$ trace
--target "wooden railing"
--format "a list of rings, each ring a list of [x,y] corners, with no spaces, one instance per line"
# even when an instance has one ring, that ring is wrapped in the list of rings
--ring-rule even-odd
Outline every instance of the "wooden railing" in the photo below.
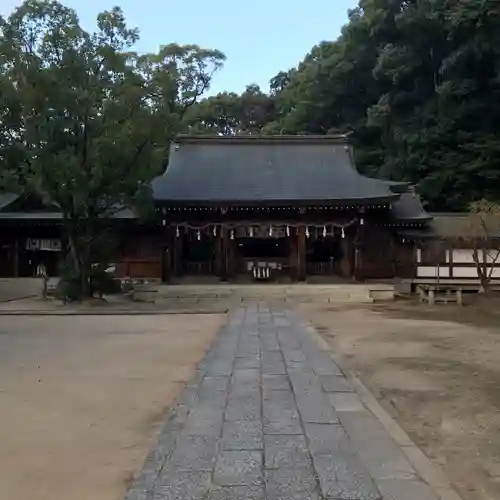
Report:
[[[198,275],[203,276],[210,275],[214,273],[214,265],[213,261],[183,261],[183,274],[188,275],[192,275],[196,276]]]
[[[335,263],[331,261],[327,261],[323,262],[306,262],[306,271],[308,275],[331,275],[335,273]]]

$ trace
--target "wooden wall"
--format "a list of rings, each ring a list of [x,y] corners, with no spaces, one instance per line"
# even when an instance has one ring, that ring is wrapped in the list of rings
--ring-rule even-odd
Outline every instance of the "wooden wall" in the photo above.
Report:
[[[395,242],[393,234],[389,229],[383,227],[369,226],[362,226],[357,237],[355,256],[355,268],[356,278],[360,280],[365,279],[390,279],[396,276],[395,253]]]
[[[138,279],[162,279],[163,254],[166,243],[160,234],[155,234],[150,230],[134,231],[121,235],[122,242],[120,246],[116,262],[116,273],[117,277],[122,278],[128,277]]]
[[[415,278],[420,280],[429,279],[454,279],[463,281],[474,280],[478,279],[477,269],[474,261],[472,248],[459,247],[459,244],[452,244],[448,242],[439,240],[430,240],[419,244],[416,250],[415,261]],[[492,278],[496,279],[500,279],[500,258],[496,249],[489,250],[480,250],[479,256],[481,263],[485,265],[488,271],[492,271]]]

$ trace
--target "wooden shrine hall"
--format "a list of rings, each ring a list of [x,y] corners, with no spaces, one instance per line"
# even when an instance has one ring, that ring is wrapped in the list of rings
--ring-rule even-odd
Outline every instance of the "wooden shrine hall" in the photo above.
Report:
[[[171,147],[169,164],[164,174],[152,181],[152,191],[156,209],[156,218],[144,222],[130,209],[113,215],[109,225],[119,240],[115,263],[118,277],[160,279],[167,282],[179,282],[183,280],[262,281],[284,282],[309,280],[313,278],[361,280],[412,277],[415,272],[416,245],[401,235],[407,230],[424,232],[432,217],[424,211],[419,198],[408,185],[365,177],[357,172],[353,159],[353,152],[345,136],[238,136],[234,137],[180,136]],[[57,275],[62,253],[62,217],[55,207],[46,207],[31,197],[0,193],[0,276],[32,276],[42,262],[52,276]]]
[[[407,184],[368,178],[359,174],[354,166],[353,152],[345,136],[256,136],[226,137],[182,136],[172,146],[169,165],[164,175],[153,181],[153,195],[162,219],[165,245],[162,270],[164,281],[177,280],[183,276],[217,276],[220,280],[303,281],[312,276],[337,277],[352,279],[391,278],[405,271],[397,268],[413,263],[412,249],[398,237],[397,230],[407,227],[422,228],[431,218]]]

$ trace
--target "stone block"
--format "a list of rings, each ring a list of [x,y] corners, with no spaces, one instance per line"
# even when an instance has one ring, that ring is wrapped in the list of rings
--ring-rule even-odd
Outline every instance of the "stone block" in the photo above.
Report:
[[[214,483],[220,486],[240,486],[261,485],[263,481],[262,452],[258,451],[222,451],[217,458],[214,474]]]
[[[264,392],[278,390],[291,390],[291,386],[289,382],[288,376],[284,375],[277,375],[264,374],[262,377],[262,385]]]
[[[304,426],[310,449],[312,455],[319,455],[331,453],[335,453],[340,450],[346,451],[350,449],[354,452],[347,435],[344,430],[340,425],[332,424],[314,424],[306,423]]]
[[[269,469],[290,467],[295,468],[307,467],[311,465],[311,460],[305,437],[300,435],[287,436],[273,435],[264,435],[265,455],[265,467]]]
[[[338,412],[354,412],[365,411],[365,407],[356,393],[331,393],[327,395],[333,408]]]
[[[277,362],[265,362],[263,361],[261,365],[261,370],[263,374],[286,375],[287,372],[283,361]]]
[[[230,397],[227,404],[225,415],[225,419],[229,421],[256,420],[260,420],[261,416],[261,407],[260,394],[240,397]]]
[[[346,378],[342,376],[335,376],[328,375],[324,376],[320,376],[319,379],[322,387],[324,391],[329,393],[342,392],[353,392],[353,388]]]
[[[221,391],[225,391],[228,389],[230,381],[230,376],[205,376],[201,382],[199,388],[199,392],[205,392],[209,393]]]
[[[222,355],[220,358],[216,358],[210,362],[208,364],[206,368],[208,376],[227,376],[231,375],[233,367],[232,359],[233,361],[234,355],[228,360],[227,356]]]
[[[231,384],[254,383],[259,383],[261,375],[259,369],[235,369],[233,373]]]
[[[331,424],[340,422],[327,398],[322,395],[304,393],[304,394],[296,394],[297,407],[298,406],[300,415],[303,421],[309,423],[329,423]]]
[[[210,490],[202,500],[267,500],[267,498],[263,486],[229,486],[225,487],[215,487]]]
[[[283,410],[277,415],[272,415],[273,418],[264,417],[263,428],[264,434],[273,435],[301,435],[304,433],[298,412],[293,410]]]
[[[311,369],[302,370],[300,369],[290,369],[288,372],[289,378],[293,388],[294,392],[301,392],[309,390],[312,388],[319,388],[319,380]]]
[[[327,351],[320,351],[312,355],[308,356],[309,361],[313,367],[315,372],[318,376],[325,375],[343,376],[343,374],[339,367],[331,358]]]
[[[210,486],[210,472],[183,472],[167,469],[163,478],[160,478],[156,486],[155,484],[153,500],[198,500],[204,497],[209,490]]]
[[[213,436],[215,437],[220,436],[222,426],[223,414],[223,409],[207,407],[199,407],[195,406],[188,415],[185,426],[184,433],[188,435],[199,436]]]
[[[339,500],[381,500],[381,495],[367,472],[354,454],[338,451],[337,453],[325,455],[313,455],[314,467],[318,476],[322,493],[324,497]]]
[[[386,479],[384,480],[377,481],[380,492],[385,500],[437,500],[437,498],[427,484],[419,480],[413,479]]]
[[[237,370],[248,369],[260,369],[260,357],[256,354],[249,354],[244,357],[237,357],[236,359],[234,368]]]
[[[250,421],[226,421],[223,426],[223,433],[221,445],[221,450],[259,450],[263,449],[263,436],[262,423],[257,420],[252,420]]]
[[[401,449],[391,438],[375,417],[367,412],[354,412],[350,413],[340,413],[340,419],[350,439],[371,475],[374,479],[411,479],[415,477],[416,473],[406,456]]]
[[[217,448],[217,438],[204,436],[190,436],[183,435],[179,439],[168,463],[169,466],[180,471],[212,471],[214,464]]]
[[[301,468],[283,468],[272,470],[266,470],[265,475],[267,498],[269,500],[322,500],[316,478],[313,471],[310,467],[303,467]]]
[[[209,408],[213,409],[224,410],[225,406],[226,406],[227,394],[226,392],[218,391],[212,392],[204,391],[199,393],[197,402],[195,407],[199,409],[204,408]]]

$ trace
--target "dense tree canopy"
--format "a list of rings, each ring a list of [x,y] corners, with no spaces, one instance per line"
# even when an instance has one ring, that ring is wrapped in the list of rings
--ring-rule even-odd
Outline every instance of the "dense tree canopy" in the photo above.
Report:
[[[0,19],[0,182],[37,193],[62,210],[75,264],[83,281],[87,281],[91,257],[89,253],[98,222],[120,207],[138,203],[136,198],[147,190],[148,181],[165,167],[170,139],[179,132],[219,134],[326,134],[332,131],[350,132],[355,145],[358,168],[366,174],[416,183],[433,210],[462,210],[478,199],[500,202],[500,3],[496,0],[360,0],[337,41],[319,43],[295,68],[285,68],[272,78],[267,90],[250,83],[242,94],[225,92],[205,98],[213,72],[220,68],[225,57],[219,52],[194,46],[164,45],[158,53],[138,55],[132,49],[140,34],[128,28],[120,8],[99,14],[95,33],[82,30],[75,12],[54,0],[27,0],[7,19]]]
[[[0,176],[8,186],[31,192],[60,208],[63,215],[73,266],[85,294],[91,289],[92,254],[99,244],[98,234],[102,221],[127,206],[137,206],[153,176],[161,172],[165,163],[170,139],[181,129],[184,117],[190,108],[209,87],[212,73],[220,67],[224,58],[220,52],[192,46],[165,45],[157,54],[137,55],[130,50],[138,37],[137,30],[128,28],[120,8],[98,15],[96,32],[89,33],[82,29],[75,12],[55,1],[26,0],[7,20],[0,20],[0,88],[2,101],[0,109]]]
[[[315,47],[296,68],[281,72],[272,79],[267,97],[261,93],[249,100],[248,90],[240,96],[224,94],[201,102],[192,115],[199,111],[203,123],[210,123],[209,129],[221,133],[306,133],[325,134],[333,130],[351,132],[356,149],[358,167],[367,174],[416,183],[434,210],[463,210],[471,202],[485,197],[498,202],[500,195],[500,3],[496,0],[360,0],[358,7],[350,12],[349,21],[336,41],[322,43]],[[258,119],[241,119],[250,116]]]

